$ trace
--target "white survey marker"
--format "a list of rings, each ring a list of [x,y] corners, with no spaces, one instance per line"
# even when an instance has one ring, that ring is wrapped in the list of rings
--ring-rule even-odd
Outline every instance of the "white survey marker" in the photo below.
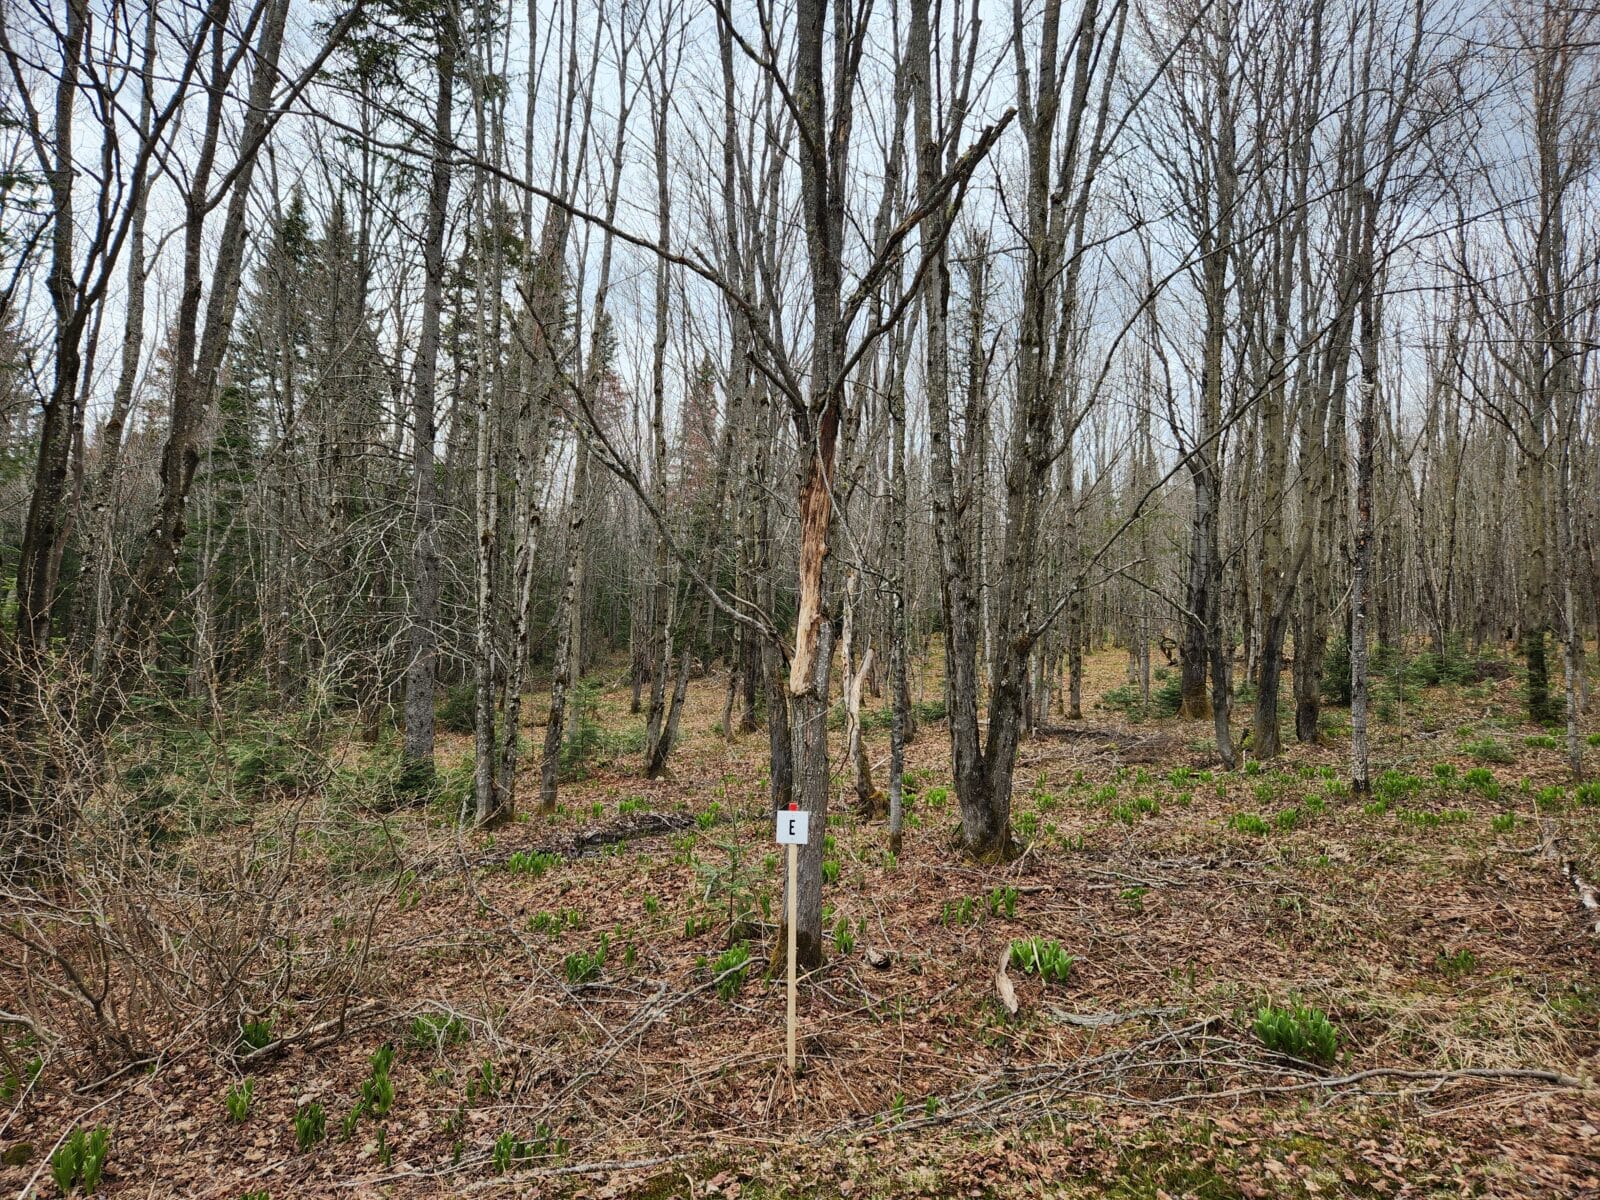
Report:
[[[776,840],[778,844],[806,845],[809,840],[809,813],[801,810],[779,810],[776,814]]]

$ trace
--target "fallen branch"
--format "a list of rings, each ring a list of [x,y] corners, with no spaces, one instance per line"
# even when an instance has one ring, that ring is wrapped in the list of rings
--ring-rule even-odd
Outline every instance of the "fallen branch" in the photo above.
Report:
[[[1199,1100],[1210,1101],[1247,1095],[1278,1094],[1348,1087],[1370,1079],[1385,1078],[1430,1082],[1436,1085],[1468,1079],[1510,1080],[1543,1083],[1557,1088],[1583,1090],[1586,1086],[1582,1080],[1552,1070],[1515,1068],[1467,1068],[1452,1070],[1425,1070],[1401,1068],[1371,1068],[1342,1076],[1313,1078],[1285,1084],[1263,1084],[1143,1101],[1151,1105],[1172,1106]]]

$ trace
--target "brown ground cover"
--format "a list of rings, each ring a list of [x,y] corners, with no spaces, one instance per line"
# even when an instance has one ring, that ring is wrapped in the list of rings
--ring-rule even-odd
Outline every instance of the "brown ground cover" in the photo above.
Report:
[[[1014,809],[1024,855],[1001,868],[968,866],[950,848],[955,815],[943,725],[928,721],[908,754],[914,790],[903,854],[890,858],[882,824],[855,819],[837,792],[829,828],[831,960],[800,986],[802,1074],[783,1071],[783,987],[770,962],[782,877],[765,805],[764,735],[720,736],[721,687],[697,683],[670,779],[652,784],[634,774],[625,691],[600,691],[593,710],[602,745],[553,820],[524,817],[490,834],[458,835],[442,805],[326,824],[306,869],[322,873],[286,921],[350,945],[361,964],[337,1007],[297,1008],[292,987],[274,1014],[269,1049],[247,1060],[181,1039],[161,1061],[97,1082],[80,1057],[53,1047],[37,1085],[7,1106],[0,1184],[54,1195],[45,1156],[66,1129],[102,1124],[113,1130],[103,1194],[114,1196],[886,1196],[1239,1197],[1600,1195],[1600,936],[1545,844],[1553,837],[1593,880],[1600,814],[1565,787],[1564,753],[1519,723],[1514,681],[1418,690],[1391,703],[1373,749],[1383,776],[1374,805],[1355,804],[1342,789],[1344,736],[1230,776],[1213,770],[1204,727],[1092,709],[1088,734],[1026,742]],[[1338,1034],[1331,1062],[1294,1061],[1264,1045],[1255,1023],[1262,1004],[1319,1008]],[[1073,960],[1065,980],[1044,981],[1011,963],[1019,1014],[997,1002],[996,965],[1014,939],[1055,940]],[[346,1124],[382,1044],[393,1044],[392,1095]],[[298,1150],[293,1117],[315,1103],[326,1113],[327,1139]],[[1096,698],[1123,683],[1119,656],[1095,657],[1085,694]],[[223,1095],[246,1077],[254,1081],[249,1115],[230,1120]],[[341,836],[359,840],[371,857],[350,871]],[[263,800],[317,814],[321,795]],[[1483,764],[1484,738],[1511,752],[1512,763]],[[740,984],[729,942],[751,956]],[[875,725],[868,742],[881,761],[888,734]]]

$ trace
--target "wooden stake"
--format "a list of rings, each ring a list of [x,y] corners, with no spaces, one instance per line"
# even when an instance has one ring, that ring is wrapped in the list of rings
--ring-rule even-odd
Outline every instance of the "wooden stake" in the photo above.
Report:
[[[792,1076],[796,1069],[796,1008],[797,992],[796,973],[797,951],[797,872],[798,846],[791,842],[787,847],[788,888],[787,907],[787,1062]]]

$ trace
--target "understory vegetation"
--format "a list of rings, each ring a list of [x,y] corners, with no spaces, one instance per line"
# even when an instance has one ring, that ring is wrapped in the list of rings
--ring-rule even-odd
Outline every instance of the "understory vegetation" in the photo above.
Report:
[[[825,840],[828,964],[801,982],[801,1076],[774,1094],[783,1047],[782,856],[772,844],[759,741],[715,733],[715,694],[698,694],[679,779],[651,783],[605,765],[601,746],[630,735],[625,692],[589,681],[594,748],[555,812],[460,838],[457,816],[472,751],[464,736],[445,745],[458,759],[424,796],[396,789],[401,756],[334,713],[232,716],[210,736],[192,714],[159,713],[120,745],[102,820],[87,824],[68,895],[22,897],[3,976],[16,1000],[3,1033],[8,1181],[51,1179],[61,1194],[120,1194],[197,1169],[235,1172],[240,1183],[194,1195],[293,1197],[395,1181],[507,1179],[537,1193],[577,1194],[611,1162],[677,1156],[618,1175],[641,1195],[679,1195],[686,1178],[740,1181],[745,1195],[940,1194],[971,1183],[1002,1195],[1042,1170],[1068,1196],[1384,1194],[1383,1180],[1484,1195],[1537,1166],[1555,1188],[1580,1185],[1559,1157],[1594,1096],[1583,1063],[1600,1048],[1600,954],[1568,880],[1536,851],[1554,829],[1591,878],[1600,855],[1600,795],[1559,782],[1565,755],[1519,721],[1514,679],[1411,681],[1423,719],[1378,726],[1372,800],[1351,797],[1332,747],[1217,772],[1194,725],[1137,711],[1085,738],[1031,740],[1013,817],[1027,849],[1011,864],[950,870],[953,820],[938,729],[910,747],[904,845],[891,854],[880,822],[835,813]],[[1392,1097],[1410,1089],[1513,1105],[1510,1125],[1436,1120]],[[1008,1015],[989,976],[1007,947],[1019,1008]],[[176,1102],[194,1131],[185,1151],[170,1146],[160,1114]],[[1111,655],[1089,667],[1109,711],[1119,707]],[[823,1161],[785,1142],[797,1128],[835,1147]],[[731,1154],[725,1136],[772,1138],[760,1159]],[[113,1102],[94,1111],[73,1089],[103,1079]],[[1174,1127],[1153,1123],[1153,1103],[1183,1117]],[[1003,1129],[999,1155],[974,1124]],[[149,1084],[117,1088],[129,1069]]]

